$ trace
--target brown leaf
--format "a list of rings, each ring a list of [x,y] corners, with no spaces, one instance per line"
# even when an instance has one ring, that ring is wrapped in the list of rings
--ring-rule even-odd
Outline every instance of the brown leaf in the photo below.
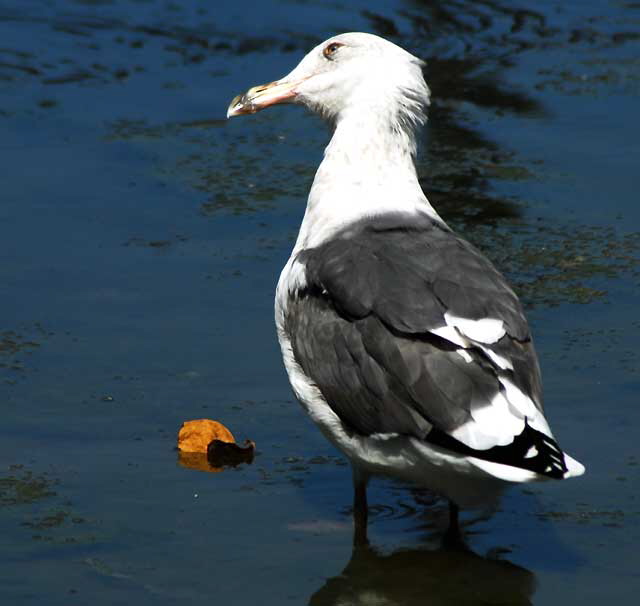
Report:
[[[178,448],[181,452],[196,453],[207,453],[207,446],[214,440],[224,443],[229,443],[234,444],[235,440],[231,432],[223,425],[219,422],[207,419],[184,421],[178,435]]]

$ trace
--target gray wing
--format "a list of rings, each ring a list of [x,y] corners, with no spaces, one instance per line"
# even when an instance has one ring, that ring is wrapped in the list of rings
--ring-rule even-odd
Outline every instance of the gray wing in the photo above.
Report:
[[[285,325],[297,361],[320,390],[330,406],[350,429],[361,434],[396,433],[412,435],[461,452],[479,453],[485,458],[542,470],[549,466],[540,458],[524,459],[533,443],[544,453],[541,434],[529,427],[525,418],[523,434],[509,433],[509,419],[504,418],[506,430],[498,425],[489,429],[476,422],[503,390],[505,379],[516,386],[542,415],[540,372],[530,333],[519,301],[502,276],[480,252],[446,228],[428,219],[418,221],[397,215],[356,224],[318,248],[303,250],[296,259],[305,266],[306,287],[289,295]],[[504,334],[493,343],[475,341],[448,323],[447,316],[476,321],[488,318],[501,321]],[[441,335],[454,334],[451,340]]]

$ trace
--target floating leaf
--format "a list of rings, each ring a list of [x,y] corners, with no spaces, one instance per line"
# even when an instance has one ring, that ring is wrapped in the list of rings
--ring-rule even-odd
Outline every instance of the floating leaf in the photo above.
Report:
[[[228,466],[236,466],[243,463],[251,463],[254,457],[255,443],[247,439],[242,447],[237,445],[233,436],[229,429],[219,422],[207,419],[184,421],[178,435],[179,462],[181,466],[200,471],[219,472]]]
[[[214,439],[225,443],[236,443],[231,431],[219,422],[207,419],[184,421],[178,435],[178,448],[181,452],[198,453],[207,453],[207,447]]]

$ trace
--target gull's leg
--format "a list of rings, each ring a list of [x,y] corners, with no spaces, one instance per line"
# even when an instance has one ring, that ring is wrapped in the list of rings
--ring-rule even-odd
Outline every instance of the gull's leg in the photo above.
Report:
[[[354,532],[353,543],[357,546],[363,546],[368,544],[367,533],[368,514],[367,497],[366,493],[368,480],[368,475],[354,465],[352,465],[354,493],[353,513],[354,521]]]
[[[459,546],[464,544],[460,529],[459,520],[459,508],[457,504],[452,501],[449,501],[449,525],[444,536],[444,542],[451,547]]]
[[[449,532],[452,533],[459,534],[460,530],[459,521],[459,507],[453,501],[449,501]]]

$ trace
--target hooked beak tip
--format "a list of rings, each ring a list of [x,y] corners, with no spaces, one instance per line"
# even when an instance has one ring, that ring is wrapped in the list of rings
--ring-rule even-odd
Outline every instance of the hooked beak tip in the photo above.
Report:
[[[250,97],[250,93],[255,89],[251,89],[245,93],[241,94],[235,96],[228,107],[227,112],[227,119],[239,115],[250,113],[254,113],[258,109],[253,109],[252,99]]]
[[[277,81],[254,87],[243,93],[233,98],[227,110],[227,119],[239,115],[255,113],[269,106],[281,103],[285,103],[293,101],[297,94],[295,88],[298,82]]]

